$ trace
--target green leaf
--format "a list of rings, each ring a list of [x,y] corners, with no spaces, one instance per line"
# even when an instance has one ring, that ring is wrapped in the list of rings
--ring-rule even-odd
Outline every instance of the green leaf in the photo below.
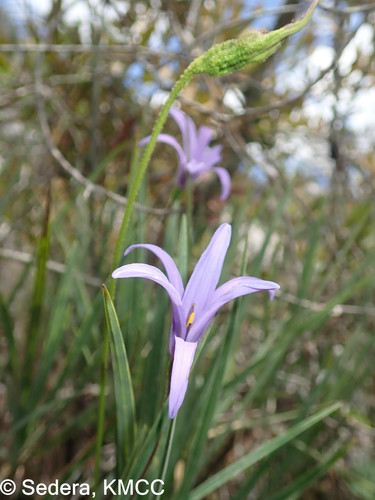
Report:
[[[51,310],[51,315],[47,330],[43,341],[42,354],[39,360],[37,373],[31,387],[30,392],[29,408],[33,410],[42,396],[47,384],[53,364],[56,360],[59,349],[64,339],[64,327],[68,328],[67,324],[71,317],[68,313],[68,306],[70,299],[71,285],[73,273],[76,268],[75,264],[78,253],[78,246],[74,245],[70,253],[68,261],[67,268],[63,277],[56,296],[54,300],[54,306]]]
[[[310,469],[298,477],[279,492],[274,495],[267,500],[297,500],[301,498],[301,494],[307,490],[307,488],[325,474],[334,463],[345,455],[348,447],[346,446],[326,455],[317,466]]]
[[[0,317],[3,325],[7,348],[9,355],[9,364],[14,377],[18,377],[19,373],[19,358],[17,352],[17,348],[13,332],[14,327],[9,308],[5,302],[2,294],[0,292]],[[1,370],[2,368],[1,364],[0,366]]]
[[[23,373],[24,402],[28,402],[30,382],[36,357],[38,345],[40,338],[41,330],[42,310],[46,287],[47,271],[47,262],[49,251],[50,229],[49,231],[50,198],[46,209],[42,233],[37,250],[37,266],[34,283],[34,287],[32,296],[29,332],[26,338],[25,359]]]
[[[107,326],[111,336],[111,349],[116,403],[117,425],[117,463],[118,471],[122,471],[126,463],[129,458],[133,447],[136,434],[136,424],[135,405],[132,380],[125,345],[115,309],[107,288],[103,284],[103,292]]]
[[[240,473],[287,444],[299,435],[315,425],[336,411],[341,407],[341,403],[335,403],[326,408],[298,423],[281,435],[274,438],[220,471],[210,478],[202,483],[192,491],[187,500],[199,500],[205,498],[209,494],[233,478]]]
[[[167,411],[168,413],[168,402],[166,402],[155,419],[153,424],[141,437],[141,432],[138,433],[133,452],[125,471],[121,476],[122,477],[128,480],[132,479],[135,481],[144,475],[145,471],[150,463],[160,439],[163,429],[166,430],[168,422]]]

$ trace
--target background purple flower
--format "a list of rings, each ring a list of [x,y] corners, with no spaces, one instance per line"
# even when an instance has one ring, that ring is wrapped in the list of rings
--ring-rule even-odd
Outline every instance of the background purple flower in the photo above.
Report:
[[[213,130],[206,126],[201,126],[197,129],[192,119],[182,111],[176,108],[172,108],[169,113],[176,122],[181,131],[183,144],[182,147],[178,141],[172,136],[168,134],[159,134],[157,141],[168,144],[176,150],[179,158],[177,174],[177,185],[182,189],[186,188],[188,174],[190,174],[193,180],[194,180],[204,173],[210,171],[214,171],[218,176],[222,186],[221,199],[224,200],[229,196],[231,187],[231,181],[230,176],[227,170],[221,167],[215,165],[221,161],[221,156],[222,146],[218,145],[211,147],[209,145],[213,135]],[[139,143],[140,147],[150,141],[150,135],[140,141]]]
[[[169,295],[172,305],[172,321],[169,345],[170,352],[173,359],[169,401],[169,415],[171,419],[175,417],[183,401],[187,388],[189,375],[197,345],[211,321],[222,305],[237,297],[259,291],[267,290],[273,299],[274,290],[279,288],[278,284],[252,277],[241,277],[235,278],[216,288],[219,280],[224,260],[229,244],[231,236],[231,226],[223,223],[214,234],[208,246],[200,258],[185,289],[179,272],[172,258],[162,249],[156,245],[144,244],[132,245],[126,250],[125,256],[135,248],[146,248],[155,254],[162,262],[165,268],[167,276],[161,271],[152,265],[140,263],[125,265],[115,270],[112,274],[112,278],[121,278],[142,277],[155,281],[165,288]]]

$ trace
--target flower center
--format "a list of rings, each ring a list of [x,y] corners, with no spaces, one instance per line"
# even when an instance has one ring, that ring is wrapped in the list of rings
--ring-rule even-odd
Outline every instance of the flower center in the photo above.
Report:
[[[195,314],[194,310],[195,304],[193,303],[190,309],[187,320],[186,327],[186,334],[188,334],[193,323],[195,318]]]

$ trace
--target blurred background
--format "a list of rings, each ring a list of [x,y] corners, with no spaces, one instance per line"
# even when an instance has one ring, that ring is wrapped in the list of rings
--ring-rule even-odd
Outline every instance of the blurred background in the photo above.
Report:
[[[322,0],[306,29],[285,41],[281,49],[264,63],[221,78],[197,77],[184,89],[177,103],[198,125],[207,125],[215,131],[213,144],[223,144],[222,164],[232,176],[232,194],[227,202],[220,201],[220,185],[215,177],[199,181],[194,188],[194,245],[190,268],[221,221],[233,223],[233,239],[225,277],[239,276],[244,252],[248,273],[280,283],[281,289],[271,306],[265,297],[240,300],[241,323],[223,383],[221,402],[212,420],[205,449],[208,454],[192,484],[200,483],[314,410],[334,401],[342,401],[340,413],[225,484],[205,498],[220,499],[375,499],[374,413],[375,253],[375,132],[375,3],[368,0]],[[160,108],[177,78],[191,60],[217,42],[236,37],[249,28],[277,29],[303,13],[307,3],[294,0],[172,0],[168,1],[74,0],[0,0],[0,477],[90,481],[93,475],[104,320],[101,285],[108,282],[132,169],[138,158],[137,141],[150,133]],[[166,246],[176,256],[180,212],[170,204],[178,158],[169,146],[157,145],[138,199],[127,243],[148,242]],[[138,333],[125,338],[138,408],[143,408],[153,381],[144,369],[158,353],[133,319],[141,316],[150,328],[155,321],[154,300],[155,286],[138,285],[138,295],[124,295],[128,300],[119,317],[126,331]],[[115,463],[115,398],[109,381],[101,477],[113,474]],[[192,389],[199,392],[210,359],[214,357],[230,306],[221,313]],[[165,395],[165,387],[140,421],[148,429]],[[168,335],[169,309],[165,296],[159,308],[164,318],[163,331]],[[178,485],[183,459],[176,454],[173,482]],[[167,120],[164,131],[180,138],[175,122]],[[167,384],[167,352],[160,378]],[[142,305],[137,298],[145,286],[147,298]],[[189,423],[187,408],[180,418]]]

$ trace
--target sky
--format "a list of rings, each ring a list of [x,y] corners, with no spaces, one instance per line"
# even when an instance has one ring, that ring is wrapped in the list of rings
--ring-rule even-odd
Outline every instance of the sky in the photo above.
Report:
[[[297,68],[288,71],[279,80],[276,87],[276,93],[283,94],[287,88],[297,92],[305,86],[306,74],[313,79],[321,70],[330,65],[334,56],[334,52],[328,41],[324,39],[324,29],[321,29],[322,35],[321,43],[315,46],[307,58],[301,60]],[[363,130],[370,126],[375,128],[375,90],[366,89],[356,93],[354,102],[350,93],[343,91],[340,97],[342,112],[350,115],[347,126],[359,130]],[[370,56],[374,50],[372,39],[374,32],[374,27],[367,23],[359,28],[355,37],[343,53],[339,63],[340,72],[344,75],[350,73],[358,51]],[[84,43],[90,43],[89,24],[93,11],[99,13],[103,8],[103,2],[99,0],[64,0],[63,4],[66,8],[66,17],[68,21],[82,23],[81,32]],[[18,20],[20,25],[30,12],[35,14],[37,23],[38,15],[43,16],[51,9],[52,0],[0,0],[0,6],[4,6],[13,18]],[[323,119],[328,119],[332,109],[332,101],[328,96],[324,106],[314,106],[314,101],[310,103],[308,111],[312,117],[317,117],[321,114]],[[254,7],[254,0],[243,0],[243,15],[250,15]],[[240,102],[232,95],[228,95],[226,99],[228,104],[232,103],[233,110],[237,112],[241,110]],[[264,8],[276,8],[283,0],[263,0]],[[261,16],[257,22],[267,28],[266,24],[270,22],[270,16]],[[104,9],[106,17],[116,17],[117,13],[108,6]],[[319,94],[329,82],[323,81],[317,85],[315,94]],[[117,6],[124,12],[126,11],[129,1],[117,2]],[[360,23],[358,16],[350,16],[351,24]],[[355,71],[349,78],[361,80],[361,75]],[[323,18],[323,27],[327,25],[328,20]],[[93,10],[90,14],[90,5]]]
[[[0,6],[4,6],[6,10],[15,21],[17,26],[22,26],[24,20],[30,16],[34,18],[37,25],[38,18],[40,18],[49,12],[54,0],[0,0]],[[88,30],[88,26],[93,13],[100,13],[103,8],[103,2],[100,0],[63,0],[63,5],[66,10],[66,20],[75,23],[79,22],[82,24],[81,33],[84,43],[89,42],[87,34]],[[116,12],[109,6],[105,6],[106,18],[113,18],[117,16]],[[122,12],[126,11],[129,2],[125,1],[117,2],[118,11]],[[92,12],[89,11],[91,7]]]
[[[351,85],[340,89],[338,105],[332,93],[332,72],[314,86],[305,102],[302,112],[312,127],[320,120],[329,123],[332,119],[334,106],[337,106],[340,113],[345,119],[345,127],[358,135],[358,147],[365,149],[373,146],[371,131],[375,130],[375,89],[364,81],[359,70],[351,71],[359,51],[365,56],[371,56],[374,50],[373,40],[375,27],[367,23],[363,23],[341,57],[338,65],[341,76],[349,78]],[[276,84],[275,93],[282,95],[288,90],[297,93],[305,88],[307,80],[313,80],[321,70],[328,67],[333,60],[334,52],[330,38],[332,17],[318,9],[313,19],[321,28],[315,45],[295,67],[288,67],[286,62],[286,71],[281,72]],[[66,19],[74,23],[81,22],[81,34],[83,43],[90,43],[90,31],[89,24],[93,14],[100,14],[104,7],[102,0],[64,0],[63,4],[67,9]],[[38,15],[42,16],[50,10],[52,0],[0,0],[0,6],[5,6],[13,17],[21,24],[28,11],[35,13],[37,23]],[[225,104],[232,108],[234,112],[240,113],[242,108],[241,92],[228,91],[225,97]],[[142,77],[143,69],[139,64],[133,64],[124,78],[124,83],[132,85],[137,79]],[[160,105],[165,96],[165,92],[159,91],[154,85],[152,105]],[[244,0],[243,15],[250,15],[254,5],[254,0]],[[361,16],[353,15],[350,19],[349,30],[361,24]],[[282,0],[262,0],[265,7],[277,7]],[[259,26],[267,27],[271,16],[261,16],[258,21]],[[116,12],[107,6],[104,11],[107,18],[116,17]],[[116,4],[125,12],[129,2],[121,1]],[[350,88],[358,84],[361,88],[352,94]],[[318,15],[322,18],[316,22]]]

